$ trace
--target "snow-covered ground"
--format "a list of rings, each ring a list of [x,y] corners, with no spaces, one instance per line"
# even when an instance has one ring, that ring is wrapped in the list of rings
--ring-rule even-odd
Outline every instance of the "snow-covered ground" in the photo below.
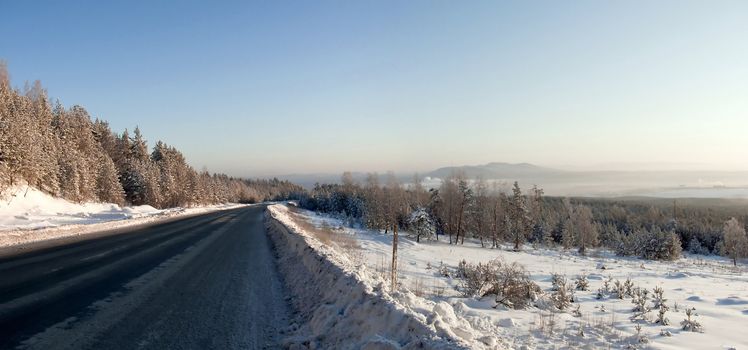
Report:
[[[122,207],[118,205],[109,203],[75,203],[59,198],[52,197],[32,187],[24,186],[4,190],[0,198],[0,247],[9,246],[38,241],[70,236],[75,236],[98,231],[145,223],[174,216],[195,214],[217,210],[229,209],[241,206],[237,204],[226,204],[189,208],[173,208],[160,210],[147,205],[130,207]]]
[[[291,300],[297,313],[294,330],[288,334],[283,347],[293,349],[415,349],[468,349],[468,344],[457,337],[452,329],[454,322],[450,322],[451,307],[430,307],[427,314],[413,308],[411,302],[417,298],[410,292],[388,293],[385,281],[367,270],[365,266],[357,262],[356,254],[348,252],[351,247],[348,243],[356,241],[342,237],[329,237],[305,226],[305,221],[283,205],[268,206],[267,228],[278,255],[279,267],[288,288],[293,296]]]
[[[748,336],[743,332],[748,322],[748,270],[743,266],[734,269],[729,261],[716,257],[689,256],[674,262],[659,262],[617,257],[605,251],[595,251],[587,257],[555,250],[526,248],[523,252],[513,252],[506,249],[481,248],[479,242],[465,240],[465,245],[451,245],[444,242],[416,242],[405,235],[401,234],[398,253],[401,291],[390,296],[402,306],[432,322],[437,316],[444,325],[441,333],[458,339],[475,349],[504,348],[528,349],[569,348],[737,349],[748,348]],[[459,290],[460,280],[453,277],[455,268],[462,259],[471,263],[486,262],[499,257],[508,262],[517,262],[525,266],[533,279],[545,292],[536,306],[523,310],[508,309],[495,303],[492,297],[477,299],[463,297]],[[347,237],[355,237],[361,248],[357,253],[342,249],[341,254],[352,255],[349,265],[362,271],[362,280],[373,285],[380,283],[391,258],[391,236],[367,230],[348,228],[341,220],[297,209],[297,216],[317,227],[324,227]],[[666,315],[671,325],[662,326],[653,322],[657,315],[656,309],[649,313],[649,321],[632,321],[632,300],[629,296],[621,300],[609,294],[598,301],[596,292],[607,278],[623,281],[630,278],[635,285],[651,290],[657,286],[662,288],[670,310]],[[580,274],[588,275],[589,291],[575,291],[576,302],[563,312],[555,311],[542,302],[551,292],[551,275],[563,274],[571,283]],[[683,331],[680,326],[688,307],[695,307],[698,321],[705,328],[702,333]],[[637,323],[641,325],[640,335],[647,337],[647,342],[640,342],[636,328]],[[448,270],[452,277],[445,277],[439,270]],[[573,315],[578,305],[580,315]]]

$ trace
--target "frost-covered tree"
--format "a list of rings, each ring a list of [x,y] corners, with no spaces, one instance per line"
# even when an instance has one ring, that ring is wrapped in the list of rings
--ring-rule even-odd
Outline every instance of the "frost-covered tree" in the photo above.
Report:
[[[464,239],[468,216],[468,211],[471,207],[474,197],[474,192],[470,187],[466,179],[462,178],[459,178],[457,183],[458,187],[459,202],[457,210],[457,223],[455,241],[455,245],[461,239],[461,243],[464,243]]]
[[[384,196],[382,188],[379,181],[379,177],[377,173],[371,173],[367,175],[365,188],[363,189],[365,198],[366,198],[364,220],[368,227],[380,230],[385,229]]]
[[[544,190],[536,185],[534,185],[530,192],[530,211],[531,215],[532,223],[540,226],[541,228],[544,221],[544,213],[543,200]]]
[[[485,180],[478,178],[474,184],[474,195],[472,201],[469,202],[469,207],[468,211],[469,215],[470,230],[479,238],[482,247],[485,247],[485,240],[490,239],[490,228],[492,220],[492,208],[488,190],[488,186]]]
[[[436,235],[436,228],[434,224],[434,221],[426,208],[420,207],[413,211],[408,218],[408,226],[411,232],[415,237],[417,242],[420,242],[421,237],[431,240]]]
[[[149,156],[147,142],[144,138],[138,126],[134,130],[134,134],[131,145],[131,152],[130,157],[138,161],[144,162],[148,160]]]
[[[573,212],[573,221],[576,244],[579,250],[579,254],[585,255],[587,248],[596,246],[598,242],[598,238],[597,229],[594,223],[591,210],[588,206],[578,205]]]
[[[10,86],[9,82],[4,81],[0,83],[0,162],[4,176],[7,180],[9,186],[17,185],[19,180],[23,180],[29,177],[32,183],[36,181],[37,175],[38,153],[34,142],[37,138],[30,111],[30,104],[27,98],[21,95]],[[3,66],[0,70],[5,70]],[[7,72],[2,74],[7,76]]]
[[[678,259],[681,255],[682,249],[680,240],[674,232],[663,231],[658,226],[653,226],[650,230],[639,229],[624,237],[621,245],[617,250],[618,255],[637,255],[643,258],[653,260],[673,260]]]
[[[682,329],[686,331],[697,332],[703,332],[703,326],[694,318],[699,315],[695,311],[695,307],[685,309],[686,318],[681,323]]]
[[[32,127],[37,131],[33,133],[34,153],[32,157],[36,163],[34,175],[26,179],[37,188],[54,196],[59,195],[59,168],[58,164],[59,150],[59,140],[55,135],[53,129],[53,123],[54,117],[51,105],[48,100],[46,91],[42,86],[38,79],[25,93],[26,97],[31,101]]]
[[[585,291],[589,290],[589,282],[586,275],[582,274],[577,277],[575,283],[576,290]]]
[[[560,222],[563,228],[561,231],[562,233],[561,242],[564,249],[567,250],[572,248],[576,240],[574,222],[574,207],[571,203],[569,197],[563,199],[563,211],[562,218]]]
[[[506,195],[498,190],[498,185],[494,182],[494,192],[496,195],[492,197],[491,204],[492,208],[491,212],[491,216],[492,248],[498,248],[501,240],[502,240],[507,236],[508,210],[507,212],[508,202]]]
[[[724,254],[733,260],[734,265],[737,266],[737,260],[740,258],[745,257],[748,252],[748,237],[742,224],[735,218],[732,218],[725,223],[723,229],[723,246]]]
[[[287,198],[301,193],[300,187],[279,180],[247,180],[232,178],[222,174],[199,174],[187,164],[182,154],[173,147],[164,146],[157,160],[149,158],[147,142],[137,127],[132,139],[126,129],[121,137],[112,132],[107,123],[99,119],[92,122],[91,117],[83,107],[75,105],[67,109],[58,102],[51,104],[44,89],[39,81],[26,85],[22,91],[12,88],[5,63],[0,61],[0,191],[7,186],[28,185],[50,194],[78,202],[101,200],[121,203],[120,189],[125,189],[128,204],[148,204],[159,207],[228,201],[251,201]]]
[[[438,215],[442,220],[444,224],[444,228],[449,238],[449,243],[453,242],[452,236],[457,232],[458,221],[458,214],[460,207],[460,192],[458,186],[458,174],[452,174],[441,182],[439,190],[440,197],[442,201]]]
[[[121,184],[118,179],[118,172],[114,163],[109,156],[105,154],[101,154],[99,160],[100,164],[99,173],[97,178],[96,187],[97,197],[99,201],[118,204],[120,205],[124,204],[125,195]]]
[[[530,227],[530,219],[525,200],[518,183],[515,180],[513,187],[511,201],[511,209],[510,213],[511,227],[510,233],[512,242],[514,245],[514,250],[519,251],[526,238],[526,235]]]

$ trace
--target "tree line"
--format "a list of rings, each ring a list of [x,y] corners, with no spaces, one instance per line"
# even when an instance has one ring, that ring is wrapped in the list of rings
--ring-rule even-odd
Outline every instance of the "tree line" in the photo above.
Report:
[[[59,101],[51,103],[39,80],[21,89],[12,88],[5,62],[0,62],[0,191],[19,185],[27,184],[51,195],[76,202],[96,201],[132,205],[149,205],[160,208],[231,202],[253,202],[292,198],[304,190],[297,185],[276,179],[266,180],[251,180],[236,178],[203,170],[199,172],[188,165],[183,154],[174,147],[158,141],[151,150],[138,126],[131,133],[127,129],[120,134],[113,132],[106,121],[92,118],[84,108],[76,105],[66,109]]]
[[[748,255],[748,240],[743,225],[735,218],[745,218],[746,207],[685,207],[675,210],[669,217],[660,205],[638,201],[580,198],[562,198],[545,196],[542,189],[534,186],[524,192],[516,181],[509,191],[501,184],[480,179],[468,179],[458,172],[443,180],[438,188],[427,189],[417,175],[409,184],[401,184],[393,173],[388,173],[382,181],[377,173],[369,174],[363,183],[356,183],[347,171],[338,184],[318,184],[300,199],[299,204],[303,208],[333,214],[349,220],[351,225],[360,225],[387,233],[397,228],[407,230],[418,242],[422,239],[445,240],[451,244],[463,244],[466,237],[477,239],[483,247],[496,248],[507,242],[517,251],[525,244],[576,250],[583,255],[592,247],[607,247],[622,255],[640,256],[647,259],[670,260],[679,257],[684,249],[694,253],[707,254],[721,254],[736,259]]]

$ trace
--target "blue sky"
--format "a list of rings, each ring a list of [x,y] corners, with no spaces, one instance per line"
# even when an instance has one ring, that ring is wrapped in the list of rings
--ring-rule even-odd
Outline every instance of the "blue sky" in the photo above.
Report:
[[[195,167],[242,176],[313,172],[366,171],[424,171],[438,166],[507,161],[571,168],[626,167],[695,167],[713,169],[748,170],[748,1],[324,1],[188,1],[1,1],[0,8],[0,58],[7,61],[15,85],[38,79],[66,105],[81,104],[94,116],[108,120],[117,132],[139,125],[153,145],[158,138],[181,149]]]

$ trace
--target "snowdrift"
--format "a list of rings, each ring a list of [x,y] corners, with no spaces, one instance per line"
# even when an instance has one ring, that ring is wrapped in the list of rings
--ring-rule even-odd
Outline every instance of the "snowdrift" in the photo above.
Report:
[[[147,205],[131,207],[123,207],[110,203],[73,203],[61,198],[55,198],[32,187],[23,186],[5,191],[0,202],[0,231],[15,229],[27,230],[32,229],[39,229],[74,224],[88,224],[142,217],[164,212]]]
[[[29,186],[18,186],[3,191],[0,195],[0,247],[14,246],[26,243],[86,234],[104,230],[145,223],[175,216],[197,214],[217,210],[229,209],[241,206],[236,204],[227,204],[188,208],[157,209],[149,205],[125,207],[110,203],[74,203],[61,198],[56,198]]]
[[[439,333],[437,327],[441,321],[438,315],[429,320],[421,314],[414,313],[399,304],[397,300],[385,292],[382,284],[375,286],[366,283],[362,268],[354,268],[346,257],[307,234],[295,224],[288,214],[288,209],[282,205],[274,205],[267,207],[266,222],[269,234],[279,255],[279,264],[286,283],[294,296],[294,303],[300,314],[303,326],[292,336],[286,339],[286,346],[291,348],[298,347],[352,349],[468,349],[467,345],[458,340]]]

